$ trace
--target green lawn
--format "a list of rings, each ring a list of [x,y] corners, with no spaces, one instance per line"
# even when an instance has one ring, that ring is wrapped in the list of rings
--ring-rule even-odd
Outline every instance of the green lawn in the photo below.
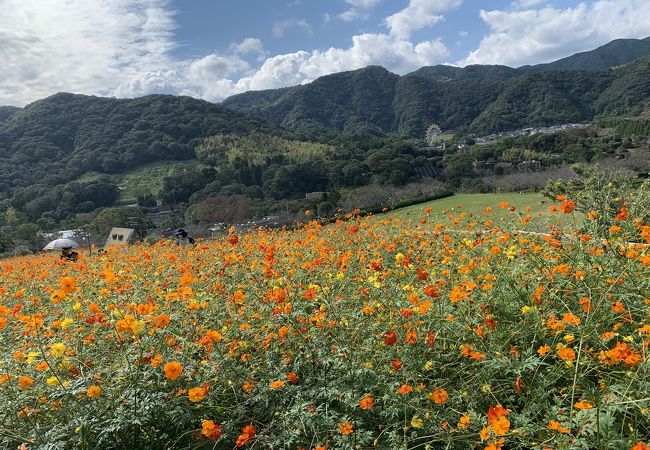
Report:
[[[534,221],[538,226],[539,231],[545,231],[549,224],[564,226],[575,221],[579,224],[582,219],[581,214],[571,215],[549,213],[549,208],[554,202],[538,193],[521,193],[512,192],[508,193],[488,194],[459,194],[445,198],[401,208],[390,212],[392,216],[408,219],[418,220],[423,217],[425,208],[431,208],[430,216],[435,220],[443,218],[446,211],[452,210],[457,211],[464,211],[478,216],[482,214],[488,206],[492,208],[490,215],[491,219],[506,223],[514,221],[520,217],[517,213],[524,214],[527,207],[531,207],[530,215],[534,217],[543,215],[543,219]],[[509,207],[505,209],[498,206],[502,202],[507,202]],[[515,207],[514,213],[508,209]]]
[[[533,212],[539,212],[546,211],[551,202],[538,193],[500,193],[496,194],[457,194],[450,197],[410,206],[394,211],[393,214],[418,217],[422,215],[425,208],[432,208],[431,214],[435,215],[444,213],[444,211],[452,209],[461,209],[468,212],[477,213],[484,211],[486,207],[490,207],[494,210],[500,209],[499,204],[504,201],[518,209],[533,208]]]

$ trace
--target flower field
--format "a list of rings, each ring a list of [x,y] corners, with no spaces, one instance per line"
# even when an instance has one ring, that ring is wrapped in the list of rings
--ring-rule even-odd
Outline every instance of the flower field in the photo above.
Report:
[[[418,221],[408,222],[390,216],[352,217],[325,226],[312,222],[297,230],[253,233],[200,243],[193,249],[178,248],[171,242],[114,249],[102,256],[84,254],[77,262],[62,262],[50,255],[1,261],[0,292],[0,448],[55,449],[297,448],[309,449],[409,448],[428,449],[648,449],[650,431],[650,385],[648,354],[650,339],[650,226],[638,196],[614,200],[601,209],[585,210],[585,223],[541,235],[524,231],[543,228],[544,217],[503,204],[472,213],[456,207],[443,222],[429,221],[425,210]],[[571,216],[582,200],[560,196],[551,207],[553,214]],[[493,213],[506,210],[508,219],[495,224]]]

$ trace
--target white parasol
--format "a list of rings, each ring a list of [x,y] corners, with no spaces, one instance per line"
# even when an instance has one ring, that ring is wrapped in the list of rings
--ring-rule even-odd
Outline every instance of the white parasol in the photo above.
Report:
[[[68,248],[78,248],[79,244],[73,240],[69,239],[55,239],[46,245],[42,250],[50,250]]]

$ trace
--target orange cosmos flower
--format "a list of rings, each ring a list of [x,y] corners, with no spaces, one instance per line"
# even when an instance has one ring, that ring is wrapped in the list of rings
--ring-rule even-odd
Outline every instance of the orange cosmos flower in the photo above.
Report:
[[[576,402],[574,406],[578,409],[583,410],[587,410],[593,408],[594,405],[591,403],[587,401],[581,401],[583,400]]]
[[[406,333],[405,340],[406,343],[411,345],[417,343],[417,331],[413,329],[411,329]]]
[[[470,417],[468,414],[464,414],[466,415],[461,416],[459,420],[458,427],[461,429],[466,429],[468,426],[470,422]]]
[[[297,384],[299,381],[299,377],[297,373],[293,372],[290,372],[286,374],[286,377],[289,382],[293,384]]]
[[[385,345],[389,346],[394,344],[397,340],[397,334],[393,331],[389,331],[384,334],[384,341]]]
[[[282,380],[275,380],[270,383],[270,388],[273,390],[275,390],[283,388],[285,386],[285,382]]]
[[[59,281],[62,291],[66,293],[66,294],[70,294],[76,290],[76,286],[75,281],[73,277],[63,277],[59,279]]]
[[[576,206],[574,202],[570,201],[566,201],[561,204],[560,209],[561,209],[563,213],[568,214],[575,210]]]
[[[170,380],[174,380],[178,379],[181,375],[183,371],[183,366],[178,362],[175,361],[166,363],[163,369],[165,376]]]
[[[220,439],[222,435],[222,430],[220,425],[215,423],[211,420],[202,420],[202,427],[201,434],[211,439],[216,440]]]
[[[100,396],[102,391],[102,390],[98,385],[93,385],[88,388],[86,395],[90,398],[96,398]]]
[[[570,430],[566,427],[562,426],[559,422],[552,420],[549,423],[548,427],[550,430],[554,430],[560,432],[558,433],[563,433],[568,434]]]
[[[573,314],[569,312],[565,313],[564,312],[563,318],[562,320],[566,323],[574,325],[579,325],[581,321],[581,319]]]
[[[236,446],[241,447],[248,444],[256,435],[256,428],[251,424],[243,427],[242,432],[236,441]]]
[[[371,396],[366,396],[359,400],[359,404],[360,408],[364,410],[371,409],[374,405],[374,398]]]
[[[495,418],[503,417],[509,414],[510,410],[503,408],[501,404],[497,404],[496,406],[492,407],[489,408],[487,414],[488,418],[488,422],[491,424],[493,420],[497,419]]]
[[[611,304],[612,310],[617,313],[623,313],[625,309],[625,305],[621,302],[620,301],[616,301]]]
[[[569,362],[571,362],[575,360],[576,356],[575,352],[572,348],[568,347],[564,348],[560,348],[557,352],[558,356],[563,360]]]
[[[1,375],[0,376],[0,385],[6,384],[10,379],[10,376],[7,374],[3,374]]]
[[[650,450],[650,446],[642,442],[639,442],[633,446],[630,450]]]
[[[627,219],[629,215],[628,214],[628,209],[624,206],[620,208],[618,213],[615,217],[615,220],[619,221],[623,221]]]
[[[492,428],[496,436],[505,435],[509,430],[510,426],[510,422],[505,416],[501,416],[494,419],[491,423]]]
[[[203,387],[194,387],[196,388],[191,388],[188,392],[188,396],[190,401],[195,403],[198,402],[202,401],[207,395],[207,391],[208,390]]]
[[[343,435],[345,436],[351,434],[353,431],[353,424],[347,421],[345,421],[340,423],[339,428],[339,432]]]
[[[50,300],[55,304],[59,303],[65,299],[66,295],[64,291],[60,290],[54,290],[50,295]]]
[[[31,377],[27,376],[21,376],[18,381],[18,384],[21,389],[26,389],[31,388],[33,383],[33,379]]]
[[[442,388],[438,388],[433,391],[433,392],[429,394],[429,396],[435,403],[439,405],[443,405],[447,400],[448,398],[448,394],[446,390]]]
[[[404,395],[409,393],[413,391],[413,387],[409,385],[406,384],[402,384],[397,390],[398,393]]]

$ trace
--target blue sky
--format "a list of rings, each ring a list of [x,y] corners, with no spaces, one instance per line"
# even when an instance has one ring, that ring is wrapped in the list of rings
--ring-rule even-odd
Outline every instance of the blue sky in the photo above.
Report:
[[[400,75],[427,65],[505,64],[513,67],[550,61],[599,46],[617,38],[643,38],[650,35],[650,0],[233,0],[0,0],[0,100],[0,104],[23,105],[60,91],[106,96],[133,97],[155,93],[187,95],[216,102],[236,93],[307,83],[322,75],[378,64]]]

